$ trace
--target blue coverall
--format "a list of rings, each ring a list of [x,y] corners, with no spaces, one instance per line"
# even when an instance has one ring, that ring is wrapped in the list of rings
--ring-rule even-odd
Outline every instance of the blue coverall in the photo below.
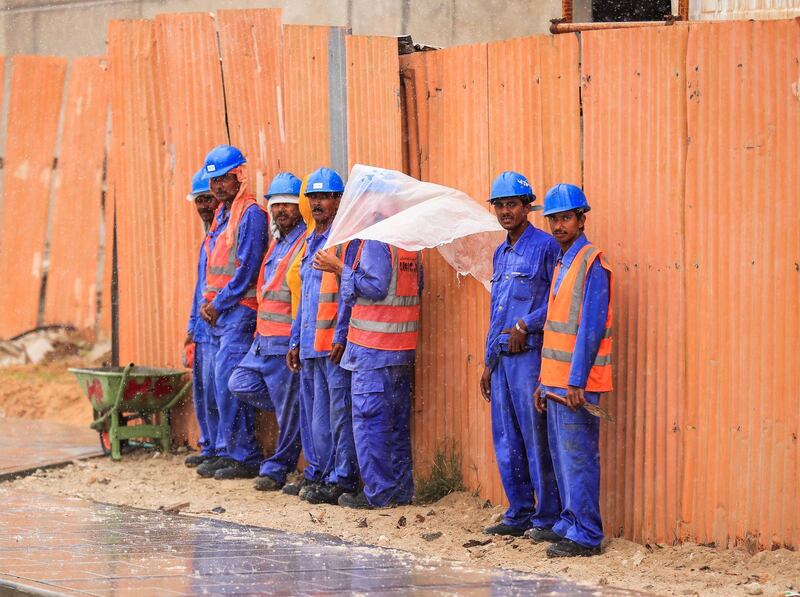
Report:
[[[600,547],[603,539],[602,522],[599,507],[600,475],[599,439],[599,419],[581,408],[576,411],[553,401],[547,401],[548,439],[559,490],[563,507],[558,520],[552,528],[555,533],[588,548]],[[570,386],[584,388],[604,334],[609,305],[610,282],[608,273],[596,259],[587,273],[581,316],[568,382]],[[579,250],[589,242],[582,234],[560,258],[561,266],[554,288],[556,294],[564,277]],[[598,404],[600,393],[585,392],[586,402]],[[542,386],[542,391],[549,391],[564,396],[566,389]]]
[[[485,364],[491,371],[491,419],[495,453],[501,478],[509,503],[503,522],[507,525],[525,529],[532,527],[550,528],[557,521],[561,506],[548,445],[547,417],[535,411],[533,400],[541,364],[541,350],[551,276],[560,251],[559,245],[552,236],[529,224],[526,229],[512,246],[507,239],[494,252],[489,331],[487,337]],[[508,354],[508,334],[502,334],[501,330],[513,328],[521,318],[528,329],[526,352]]]
[[[193,367],[193,399],[196,417],[200,431],[200,435],[198,444],[201,449],[200,454],[205,457],[216,457],[216,441],[219,419],[219,415],[215,398],[214,383],[213,355],[211,351],[211,339],[208,325],[199,314],[199,307],[204,303],[203,294],[206,284],[206,271],[207,257],[203,244],[201,244],[198,258],[197,277],[187,332],[192,336],[195,346]]]
[[[257,334],[246,356],[234,369],[229,382],[229,388],[234,397],[259,409],[275,412],[278,426],[278,437],[275,452],[261,463],[259,475],[269,477],[279,483],[284,483],[288,474],[296,469],[301,448],[299,419],[298,376],[287,367],[285,358],[289,348],[289,336],[265,336]],[[267,285],[273,278],[280,263],[289,252],[299,237],[306,233],[306,225],[302,221],[287,235],[277,240],[275,247],[264,266],[264,280]]]
[[[352,401],[353,427],[360,470],[364,485],[364,494],[371,505],[376,507],[410,503],[413,495],[412,461],[410,435],[411,374],[416,350],[379,350],[360,346],[348,341],[341,365],[352,372]],[[368,239],[364,244],[357,268],[345,265],[341,278],[340,299],[352,307],[359,296],[372,300],[382,300],[387,296],[392,274],[392,260],[389,245]],[[422,287],[423,274],[420,267],[420,291]]]
[[[316,351],[314,345],[322,272],[312,267],[314,254],[323,247],[328,237],[328,230],[322,233],[314,232],[308,237],[306,251],[301,263],[301,301],[292,326],[291,348],[300,348],[301,369],[300,374],[300,421],[303,450],[308,465],[303,474],[309,480],[337,486],[352,492],[358,484],[358,466],[353,436],[350,385],[350,372],[330,361],[328,351]],[[351,308],[339,300],[333,343],[345,344]],[[345,261],[353,262],[355,250],[355,243],[345,255]]]
[[[228,382],[234,367],[241,361],[250,348],[256,324],[256,311],[239,304],[249,288],[256,281],[268,239],[268,229],[266,213],[255,206],[251,206],[243,214],[239,227],[236,272],[226,286],[220,290],[212,302],[219,315],[215,326],[210,327],[212,350],[214,354],[214,376],[215,396],[219,414],[219,423],[216,444],[217,455],[234,459],[248,466],[257,466],[261,459],[261,453],[254,434],[255,418],[255,408],[234,398],[228,388]],[[226,231],[230,213],[223,205],[216,216],[217,228],[209,234],[212,251],[218,237]]]

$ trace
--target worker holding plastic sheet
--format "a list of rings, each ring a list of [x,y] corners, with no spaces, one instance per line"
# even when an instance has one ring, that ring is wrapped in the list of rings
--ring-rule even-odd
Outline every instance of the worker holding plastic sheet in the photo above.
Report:
[[[234,398],[227,387],[233,369],[243,358],[250,348],[256,326],[256,284],[268,239],[267,216],[249,189],[246,161],[240,150],[228,145],[220,145],[211,150],[205,159],[203,178],[210,181],[210,190],[221,203],[204,245],[208,257],[205,303],[200,310],[201,317],[209,324],[214,355],[215,396],[219,413],[219,423],[216,444],[217,458],[197,466],[198,475],[218,479],[251,478],[257,476],[261,453],[254,434],[255,408]]]
[[[491,402],[491,419],[494,448],[501,478],[509,504],[503,520],[484,529],[486,534],[521,536],[528,528],[533,532],[548,532],[558,518],[561,507],[548,446],[546,415],[537,413],[530,398],[537,383],[541,358],[542,332],[546,315],[548,289],[560,247],[553,237],[532,225],[527,219],[536,197],[525,175],[506,170],[493,182],[490,199],[499,223],[507,232],[506,239],[494,251],[489,330],[486,343],[485,366],[479,385],[484,399]]]
[[[353,265],[343,262],[330,253],[318,252],[314,259],[314,267],[341,275],[340,299],[352,307],[346,347],[341,366],[352,372],[352,400],[353,428],[361,476],[364,484],[363,491],[344,493],[337,502],[342,506],[365,509],[411,503],[413,491],[410,427],[411,376],[418,336],[420,296],[423,281],[420,253],[401,249],[376,240],[366,240],[360,243]],[[381,181],[365,179],[365,193],[382,193]]]
[[[600,553],[603,534],[599,505],[600,471],[599,442],[599,419],[581,407],[587,403],[597,405],[601,393],[612,390],[611,340],[612,322],[611,295],[612,272],[602,252],[588,241],[584,233],[586,214],[591,209],[582,190],[570,184],[559,184],[548,191],[544,203],[544,214],[561,249],[550,289],[542,351],[541,384],[533,396],[538,412],[547,411],[549,443],[562,504],[560,516],[548,535],[539,538],[552,542],[547,551],[549,557],[589,556]]]
[[[186,466],[195,467],[217,457],[216,450],[216,438],[219,418],[214,391],[213,356],[211,352],[211,340],[208,325],[200,316],[199,310],[203,302],[203,293],[206,283],[206,271],[207,257],[203,242],[200,246],[198,258],[197,275],[186,339],[184,345],[186,366],[191,367],[193,371],[193,398],[195,414],[200,432],[198,444],[200,448],[199,454],[192,454],[185,459]],[[193,176],[191,190],[186,199],[193,202],[207,235],[219,203],[210,190],[208,180],[203,179],[202,168]]]
[[[354,491],[358,483],[358,467],[353,437],[349,371],[342,368],[340,362],[345,349],[350,308],[340,300],[338,276],[324,275],[320,269],[313,267],[315,257],[325,245],[344,190],[344,184],[339,174],[329,168],[319,168],[308,177],[305,193],[309,200],[315,228],[307,237],[306,251],[300,266],[302,289],[298,312],[293,322],[290,346],[286,361],[290,369],[300,373],[300,416],[303,451],[308,464],[301,482],[284,487],[284,492],[297,495],[312,503],[336,503],[342,494]],[[348,257],[342,255],[342,247],[331,252],[352,262],[357,248],[355,244]]]
[[[228,384],[231,392],[236,399],[260,409],[275,412],[278,429],[276,451],[261,463],[255,486],[257,490],[274,491],[282,488],[288,474],[296,469],[301,448],[299,414],[298,375],[286,367],[286,355],[289,349],[292,317],[292,295],[288,278],[289,268],[304,247],[306,227],[300,208],[301,180],[291,173],[283,172],[274,178],[265,197],[272,222],[275,226],[272,240],[262,263],[257,286],[258,305],[256,335],[248,353],[233,371]]]

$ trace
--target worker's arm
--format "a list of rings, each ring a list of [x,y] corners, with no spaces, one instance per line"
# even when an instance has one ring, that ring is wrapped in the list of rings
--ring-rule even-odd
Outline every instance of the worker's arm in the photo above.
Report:
[[[597,258],[591,266],[588,272],[583,301],[581,319],[578,330],[568,381],[568,385],[577,388],[585,388],[589,373],[598,352],[600,343],[604,335],[609,306],[610,285],[608,271],[604,269]]]
[[[536,306],[532,311],[521,318],[525,324],[528,334],[535,333],[542,333],[546,320],[549,290],[556,264],[560,255],[560,247],[553,237],[549,237],[543,250],[544,254],[539,267],[542,269],[536,274],[541,274],[546,281],[548,291],[544,295],[543,299],[540,305]]]
[[[217,294],[212,303],[217,312],[222,312],[235,306],[244,296],[247,291],[254,283],[258,277],[260,267],[268,242],[268,227],[266,213],[254,206],[246,210],[239,225],[239,243],[237,253],[238,266],[230,282]],[[223,230],[222,234],[228,232]]]
[[[357,296],[371,300],[378,301],[383,299],[387,296],[392,274],[392,264],[391,253],[388,245],[378,241],[366,240],[364,245],[359,262],[356,268],[345,265],[342,272],[340,287],[340,300],[351,306],[355,304]]]
[[[338,303],[337,316],[337,321],[334,334],[333,344],[346,344],[350,318],[352,309],[352,305],[346,303],[341,297],[341,282],[340,284],[340,299]],[[360,243],[358,241],[349,243],[346,249],[344,259],[344,268],[349,268],[351,272]]]
[[[205,277],[206,259],[204,242],[200,247],[200,252],[198,258],[197,274],[192,303],[187,329],[187,339],[193,337],[196,324],[200,318],[200,306],[204,303],[203,290],[204,292],[203,283]]]

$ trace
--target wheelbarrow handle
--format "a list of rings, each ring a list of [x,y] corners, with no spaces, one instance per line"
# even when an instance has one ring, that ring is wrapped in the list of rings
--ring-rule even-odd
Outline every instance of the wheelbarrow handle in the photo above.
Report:
[[[193,384],[193,379],[190,377],[189,381],[184,384],[184,385],[172,400],[171,400],[160,410],[163,412],[167,412],[183,399]]]
[[[90,426],[97,431],[102,430],[103,422],[114,412],[118,412],[125,390],[126,385],[131,372],[134,367],[134,363],[129,363],[125,368],[123,372],[113,406],[97,419],[92,422]]]

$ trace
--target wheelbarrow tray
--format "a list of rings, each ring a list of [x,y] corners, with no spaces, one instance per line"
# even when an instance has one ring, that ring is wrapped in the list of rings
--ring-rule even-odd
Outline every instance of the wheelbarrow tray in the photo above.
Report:
[[[126,412],[153,412],[163,409],[180,390],[183,386],[186,372],[167,369],[134,366],[130,371],[119,410]],[[113,406],[122,381],[124,368],[118,367],[107,367],[103,368],[70,368],[69,371],[75,375],[95,411],[104,412]]]

